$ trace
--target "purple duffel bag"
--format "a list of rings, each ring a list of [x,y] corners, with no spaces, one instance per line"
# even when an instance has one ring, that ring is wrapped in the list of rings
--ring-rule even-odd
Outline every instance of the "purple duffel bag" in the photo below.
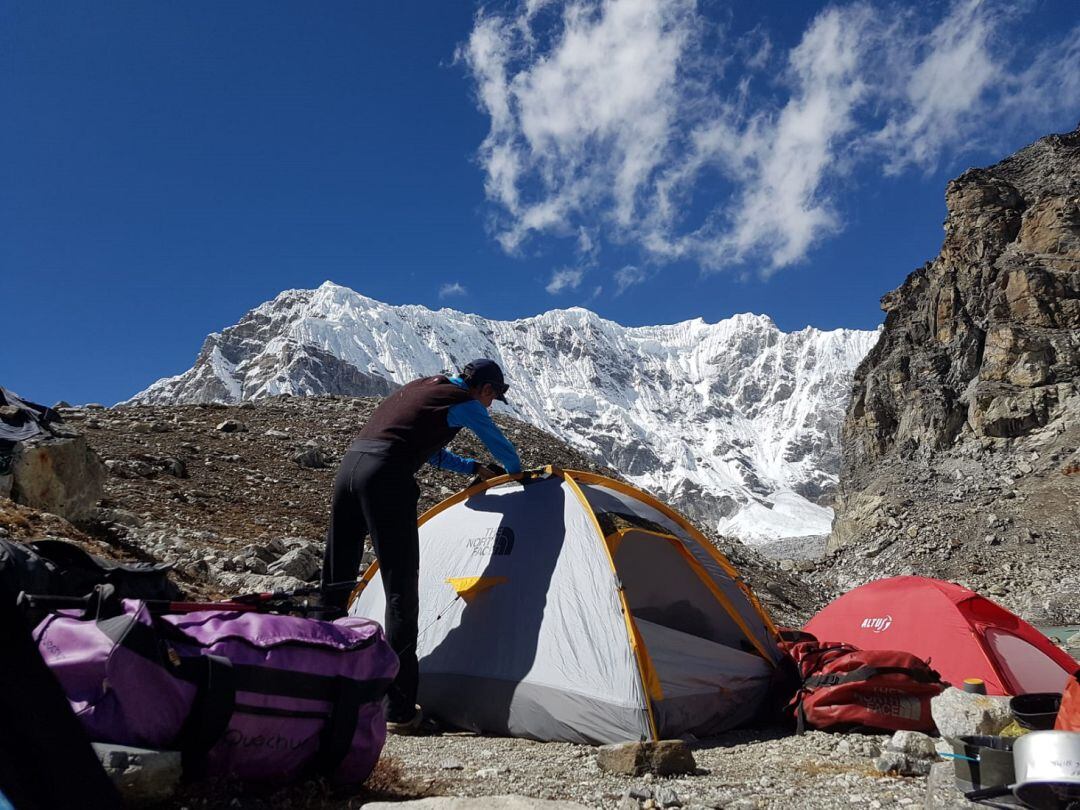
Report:
[[[69,610],[48,616],[34,631],[41,655],[62,684],[71,705],[94,741],[183,751],[185,772],[238,778],[246,782],[280,784],[320,773],[336,784],[357,784],[369,776],[385,743],[386,727],[382,699],[399,666],[377,622],[351,617],[332,622],[257,612],[214,611],[154,616],[141,601],[125,600],[91,618]]]

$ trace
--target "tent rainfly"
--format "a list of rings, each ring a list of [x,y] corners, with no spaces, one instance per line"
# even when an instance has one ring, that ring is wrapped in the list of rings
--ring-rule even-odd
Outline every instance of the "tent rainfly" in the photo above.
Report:
[[[775,627],[749,588],[724,556],[681,516],[646,493],[601,475],[548,467],[542,472],[499,477],[469,488],[429,510],[420,519],[420,701],[434,716],[463,729],[544,740],[600,744],[716,733],[749,720],[761,706],[780,655]],[[383,620],[386,596],[375,564],[366,571],[351,603],[350,614]]]
[[[1036,629],[996,603],[958,584],[917,576],[900,576],[867,583],[837,598],[813,617],[804,629],[823,641],[843,641],[868,650],[903,650],[924,659],[949,683],[960,688],[966,678],[982,679],[989,695],[1014,695],[1035,692],[1061,692],[1078,663]]]

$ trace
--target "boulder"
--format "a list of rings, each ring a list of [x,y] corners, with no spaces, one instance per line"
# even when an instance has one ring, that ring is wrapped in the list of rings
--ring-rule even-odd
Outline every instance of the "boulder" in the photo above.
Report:
[[[310,581],[316,579],[321,569],[322,559],[318,552],[312,547],[295,547],[267,567],[266,573],[291,576],[301,580]]]
[[[904,776],[925,776],[929,774],[934,761],[932,760],[909,755],[898,751],[884,750],[875,761],[875,768],[882,773],[889,773]]]
[[[11,498],[16,502],[75,521],[90,517],[102,496],[106,470],[97,455],[87,445],[83,436],[65,438],[36,438],[17,444],[12,462]]]
[[[243,422],[231,419],[227,419],[215,426],[217,431],[229,433],[238,432],[247,432],[248,428]]]
[[[126,804],[133,805],[149,804],[164,801],[172,796],[180,780],[182,772],[181,753],[176,751],[159,751],[112,744],[93,743],[94,749],[107,773],[120,790]]]
[[[174,457],[168,457],[161,460],[161,465],[166,473],[178,478],[187,478],[189,474],[184,460]]]
[[[293,461],[302,467],[314,469],[322,469],[328,467],[329,463],[323,450],[316,444],[312,443],[308,443],[297,453],[292,458]]]
[[[990,696],[967,693],[954,687],[950,687],[931,700],[931,714],[941,735],[947,738],[956,738],[966,735],[996,735],[1013,721],[1008,697]]]
[[[1064,650],[1072,656],[1080,662],[1080,632],[1077,632],[1065,640],[1064,645]]]
[[[896,731],[886,746],[886,750],[903,753],[915,757],[936,759],[937,755],[935,740],[928,735],[920,732],[903,730]]]
[[[648,773],[664,776],[695,773],[696,763],[687,743],[682,740],[662,740],[655,742],[632,742],[602,746],[597,749],[597,764],[602,770],[622,775],[637,776]]]
[[[883,773],[893,773],[904,776],[924,776],[930,773],[931,766],[938,760],[938,754],[934,739],[925,734],[913,731],[897,731],[875,761],[875,768]]]
[[[658,806],[662,808],[673,808],[682,806],[682,802],[675,790],[670,787],[665,786],[661,786],[656,788],[653,795],[653,799]]]

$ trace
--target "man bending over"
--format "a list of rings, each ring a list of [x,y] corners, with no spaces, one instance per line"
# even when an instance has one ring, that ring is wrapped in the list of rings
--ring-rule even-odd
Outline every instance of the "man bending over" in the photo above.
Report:
[[[485,358],[470,362],[457,377],[435,376],[418,379],[393,392],[375,410],[342,461],[335,480],[330,523],[322,573],[323,603],[343,610],[359,571],[364,537],[370,535],[386,594],[385,632],[400,661],[400,670],[388,694],[388,730],[394,733],[412,733],[419,728],[422,716],[417,704],[418,577],[419,561],[417,511],[420,490],[414,475],[425,462],[446,470],[487,479],[499,473],[493,468],[444,449],[464,426],[476,434],[508,474],[521,471],[518,454],[487,413],[495,399],[503,400],[508,387],[498,364]]]

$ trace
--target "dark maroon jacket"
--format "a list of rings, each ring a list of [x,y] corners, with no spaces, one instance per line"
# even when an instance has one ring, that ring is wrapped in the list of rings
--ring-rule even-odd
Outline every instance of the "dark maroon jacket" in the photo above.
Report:
[[[375,410],[358,436],[359,441],[383,441],[390,444],[389,454],[417,470],[435,453],[447,445],[462,428],[448,426],[447,414],[451,406],[471,400],[470,392],[451,382],[446,376],[439,375],[419,379],[408,383],[385,398]]]

